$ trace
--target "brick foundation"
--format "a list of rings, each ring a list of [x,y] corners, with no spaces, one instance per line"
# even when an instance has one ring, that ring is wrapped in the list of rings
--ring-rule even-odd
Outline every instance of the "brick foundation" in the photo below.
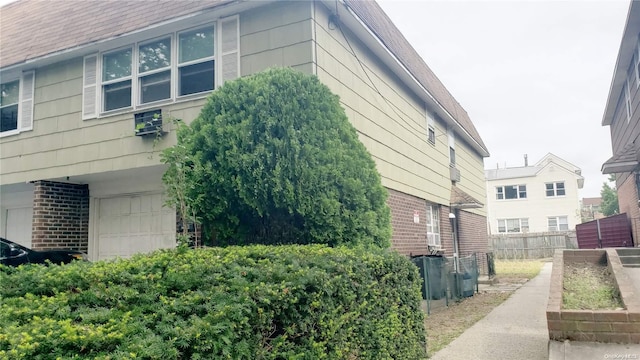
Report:
[[[81,185],[47,181],[35,181],[34,186],[33,219],[32,232],[32,248],[38,250],[65,248],[87,252],[88,246],[89,200],[89,192],[88,185]]]

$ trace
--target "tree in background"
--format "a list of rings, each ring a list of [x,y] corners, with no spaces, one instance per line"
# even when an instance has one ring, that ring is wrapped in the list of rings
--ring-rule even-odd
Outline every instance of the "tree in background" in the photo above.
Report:
[[[370,154],[359,140],[355,129],[350,123],[336,96],[314,76],[305,75],[290,69],[272,69],[255,75],[229,82],[213,92],[198,118],[188,127],[178,131],[178,146],[183,146],[194,165],[185,175],[190,198],[195,199],[195,218],[202,221],[204,235],[214,239],[214,245],[225,245],[257,243],[266,244],[295,244],[324,243],[332,246],[346,244],[389,247],[391,233],[390,212],[386,202],[387,194]]]
[[[601,205],[601,210],[604,216],[609,216],[614,215],[619,213],[618,195],[615,186],[611,187],[607,182],[604,182],[601,192],[601,196],[602,200]],[[609,176],[609,182],[613,182],[615,185],[616,178],[613,174]]]

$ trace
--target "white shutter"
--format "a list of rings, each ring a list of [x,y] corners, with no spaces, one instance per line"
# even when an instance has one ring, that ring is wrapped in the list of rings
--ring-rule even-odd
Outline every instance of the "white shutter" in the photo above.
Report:
[[[98,56],[94,54],[84,57],[83,85],[82,119],[88,119],[95,118],[97,115],[98,102],[97,97],[98,71],[97,64]]]
[[[239,37],[239,18],[237,15],[232,17],[221,19],[219,23],[220,43],[219,49],[221,49],[220,58],[222,75],[217,77],[221,80],[221,85],[225,81],[234,79],[240,76]]]
[[[18,113],[19,115],[19,131],[33,130],[33,118],[34,98],[34,94],[35,72],[33,71],[22,72],[22,76],[20,84],[20,100]]]

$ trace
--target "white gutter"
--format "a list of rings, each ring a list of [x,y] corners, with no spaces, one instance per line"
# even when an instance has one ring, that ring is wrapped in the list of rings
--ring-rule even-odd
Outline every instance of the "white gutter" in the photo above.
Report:
[[[410,87],[419,95],[427,95],[422,98],[431,105],[435,106],[441,116],[460,133],[461,133],[466,141],[470,143],[475,150],[483,156],[487,157],[490,155],[455,118],[452,114],[447,111],[415,77],[402,63],[371,30],[361,18],[342,0],[320,0],[329,10],[335,9],[335,1],[343,5],[348,12],[351,18],[340,18],[366,45],[388,65],[393,69],[395,68],[395,73]]]

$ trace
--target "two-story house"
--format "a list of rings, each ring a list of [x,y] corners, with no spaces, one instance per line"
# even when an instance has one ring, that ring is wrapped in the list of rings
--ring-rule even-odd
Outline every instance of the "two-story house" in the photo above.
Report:
[[[613,156],[604,163],[602,167],[603,174],[615,174],[620,213],[626,213],[632,229],[634,239],[640,239],[640,106],[640,42],[640,3],[632,1],[629,9],[626,23],[620,46],[606,105],[601,125],[610,127],[612,150]]]
[[[579,168],[553,154],[549,153],[532,166],[528,166],[525,159],[525,166],[493,169],[485,171],[488,197],[488,229],[490,234],[525,233],[553,232],[574,230],[576,225],[581,223],[581,210],[578,192],[584,185],[584,179]]]
[[[0,8],[0,84],[2,92],[0,142],[0,235],[37,249],[67,247],[87,251],[91,259],[102,259],[175,246],[176,212],[164,206],[162,175],[165,169],[156,152],[176,142],[175,132],[170,123],[157,124],[163,118],[195,119],[209,94],[224,82],[272,67],[290,67],[316,76],[338,96],[360,138],[373,157],[389,195],[393,229],[392,246],[405,255],[427,253],[429,245],[454,251],[453,238],[459,239],[459,252],[485,251],[487,246],[483,159],[489,153],[468,115],[374,1],[251,1],[229,0],[188,1],[69,1],[49,2],[20,0]],[[149,119],[162,128],[162,136],[144,135]]]

